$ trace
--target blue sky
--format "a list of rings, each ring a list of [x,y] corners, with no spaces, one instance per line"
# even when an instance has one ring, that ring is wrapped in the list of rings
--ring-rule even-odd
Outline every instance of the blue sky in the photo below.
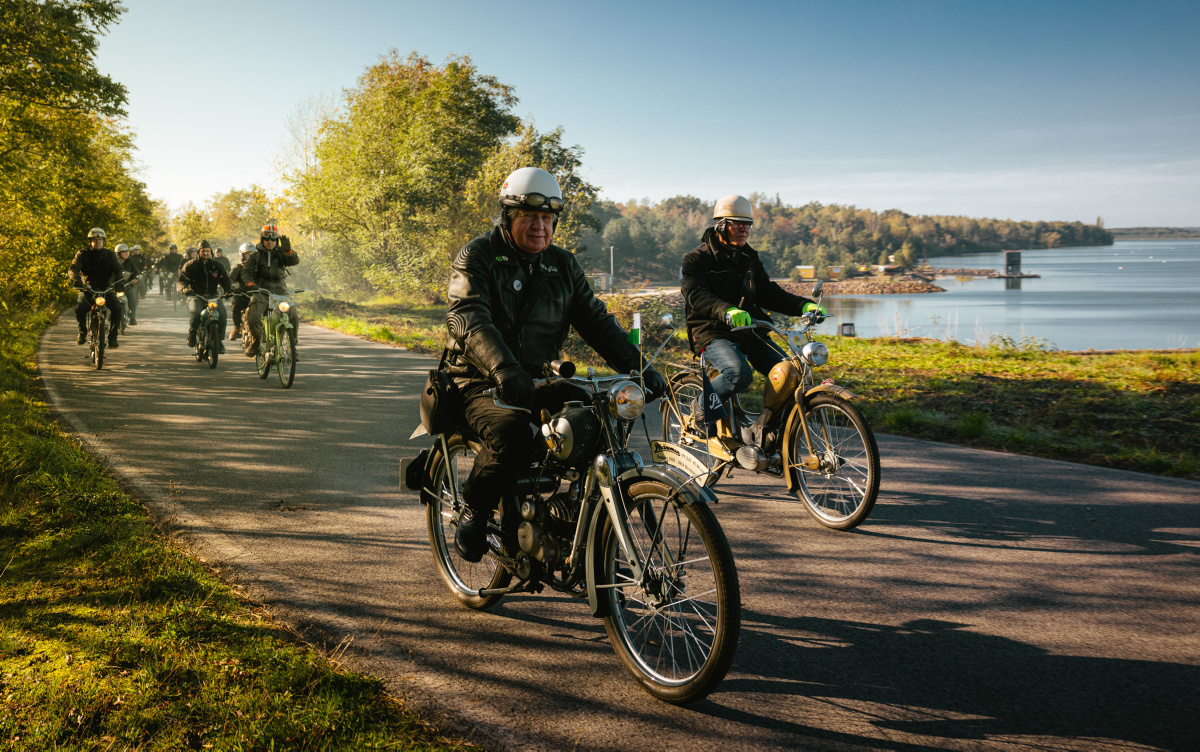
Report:
[[[125,0],[128,11],[101,44],[99,67],[129,88],[129,113],[150,193],[175,207],[235,187],[274,183],[273,157],[286,141],[284,121],[304,100],[324,92],[335,96],[391,48],[441,61],[449,54],[469,54],[481,71],[513,86],[520,101],[514,112],[545,130],[562,125],[567,142],[585,147],[585,175],[613,200],[693,194],[710,200],[730,192],[776,194],[791,204],[819,201],[922,214],[956,214],[1017,219],[1093,221],[1101,215],[1109,227],[1144,225],[1200,226],[1200,3],[1142,2],[571,2],[516,4],[489,2],[326,2]]]

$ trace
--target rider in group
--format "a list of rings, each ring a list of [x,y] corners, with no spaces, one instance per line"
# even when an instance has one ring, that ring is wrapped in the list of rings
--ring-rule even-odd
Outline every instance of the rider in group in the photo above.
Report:
[[[263,335],[262,317],[269,305],[269,295],[256,292],[262,290],[281,295],[286,293],[286,268],[299,264],[299,256],[291,247],[288,237],[279,233],[278,227],[266,224],[260,232],[260,242],[256,245],[253,253],[243,262],[241,278],[245,291],[253,293],[246,314],[250,335],[244,351],[248,357],[256,357]],[[296,343],[299,320],[294,306],[286,312],[292,325],[290,331],[293,347]],[[298,362],[298,356],[293,355],[293,362]]]
[[[155,269],[167,272],[170,278],[166,284],[174,284],[185,257],[178,252],[176,243],[169,244],[169,251],[155,265]],[[166,293],[167,285],[160,285],[159,295]]]
[[[509,174],[500,191],[501,214],[494,228],[470,241],[454,258],[449,283],[447,356],[443,367],[453,376],[463,401],[463,420],[483,444],[462,490],[467,507],[456,531],[456,549],[464,559],[477,563],[487,551],[486,524],[521,468],[529,466],[534,446],[529,413],[499,407],[484,391],[497,386],[502,402],[532,409],[535,416],[544,408],[554,412],[570,399],[580,399],[578,388],[562,381],[536,389],[532,379],[543,376],[543,364],[561,357],[565,339],[571,326],[615,371],[627,373],[642,368],[639,350],[594,294],[575,255],[550,243],[564,204],[558,181],[547,171],[527,166]],[[644,371],[648,402],[666,391],[666,381],[652,367]]]
[[[207,240],[200,240],[198,257],[185,263],[180,271],[177,286],[179,291],[188,297],[189,325],[187,343],[188,347],[195,347],[201,312],[208,303],[199,296],[212,297],[218,295],[218,288],[222,288],[228,293],[231,289],[231,282],[223,267],[212,258],[211,246]],[[218,296],[217,301],[219,338],[219,352],[223,353],[226,328],[226,310],[222,299]]]
[[[782,351],[760,328],[732,331],[734,327],[749,326],[754,319],[768,320],[767,310],[789,315],[801,315],[817,305],[811,300],[788,292],[769,278],[757,251],[746,243],[753,220],[753,209],[749,200],[739,195],[729,195],[719,200],[714,209],[715,225],[704,232],[701,244],[683,258],[682,285],[689,341],[694,353],[704,355],[707,364],[720,372],[711,382],[714,391],[722,401],[751,386],[755,370],[765,375],[785,357]],[[756,425],[742,428],[741,435],[744,444],[758,446],[761,442],[762,426]],[[703,406],[698,404],[692,409],[699,419],[703,414]]]
[[[141,273],[141,266],[131,257],[129,247],[125,244],[117,244],[116,253],[124,271],[126,285],[125,290],[125,299],[129,312],[129,326],[137,325],[136,312],[138,304],[139,293],[138,284],[133,282]]]
[[[89,246],[78,252],[70,265],[68,273],[73,285],[79,287],[86,285],[97,291],[107,290],[110,286],[121,292],[124,288],[122,281],[124,270],[115,253],[110,249],[105,248],[106,232],[97,226],[88,232]],[[77,343],[83,345],[87,340],[87,318],[95,296],[91,291],[84,290],[79,293],[75,312],[78,325]],[[108,347],[115,350],[118,346],[119,320],[110,317],[110,330],[108,334]],[[104,297],[110,311],[120,312],[119,303],[115,292],[108,292]],[[106,333],[100,332],[98,336],[103,337]]]
[[[255,250],[255,246],[250,243],[244,243],[239,247],[241,261],[229,271],[234,293],[246,293],[246,286],[243,277],[244,266],[247,259]],[[241,338],[242,328],[244,324],[244,315],[250,303],[245,295],[235,295],[232,300],[232,317],[234,326],[230,336],[230,340],[237,340]]]

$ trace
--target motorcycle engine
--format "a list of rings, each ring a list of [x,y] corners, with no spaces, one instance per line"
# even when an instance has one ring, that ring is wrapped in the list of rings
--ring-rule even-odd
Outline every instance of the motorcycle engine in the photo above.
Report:
[[[566,467],[578,467],[589,462],[595,453],[595,448],[600,437],[601,426],[593,408],[577,400],[565,404],[563,409],[542,425],[541,432],[546,442],[548,455],[554,458],[556,465]]]
[[[552,570],[562,567],[570,551],[570,542],[574,533],[574,523],[571,518],[572,505],[570,499],[556,493],[545,499],[529,497],[521,501],[519,509],[522,518],[517,531],[518,542],[522,550]],[[577,486],[573,485],[570,493],[577,493]]]

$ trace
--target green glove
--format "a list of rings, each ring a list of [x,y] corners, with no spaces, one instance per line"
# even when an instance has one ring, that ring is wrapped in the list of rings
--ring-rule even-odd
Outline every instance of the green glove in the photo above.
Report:
[[[733,327],[748,326],[752,324],[752,317],[748,312],[736,307],[732,307],[726,310],[725,317],[726,323]]]
[[[826,309],[822,306],[810,301],[802,305],[802,313],[808,313],[814,310],[818,311],[823,316],[828,315]]]

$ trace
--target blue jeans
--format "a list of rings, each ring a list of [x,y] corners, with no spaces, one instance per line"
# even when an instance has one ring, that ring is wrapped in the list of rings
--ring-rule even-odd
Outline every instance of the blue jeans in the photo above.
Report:
[[[765,375],[777,364],[784,359],[784,354],[774,343],[755,337],[751,341],[741,344],[725,339],[715,339],[706,346],[703,352],[706,362],[721,373],[711,381],[714,390],[722,400],[746,390],[752,382],[755,369]]]

